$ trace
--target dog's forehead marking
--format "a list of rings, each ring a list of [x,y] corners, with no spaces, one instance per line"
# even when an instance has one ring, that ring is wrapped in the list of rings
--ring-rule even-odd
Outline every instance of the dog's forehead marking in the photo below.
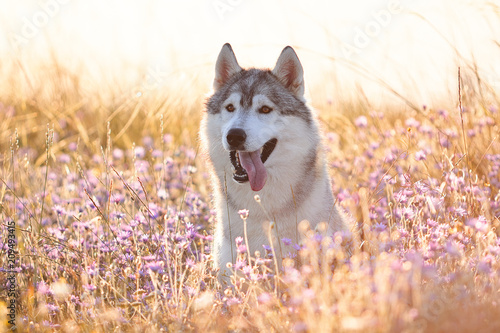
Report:
[[[239,104],[241,103],[241,99],[242,95],[239,91],[235,91],[231,93],[225,101],[225,104],[233,103],[235,104]]]
[[[270,104],[274,105],[274,101],[273,103],[266,94],[258,93],[253,96],[252,102],[254,105],[261,106],[267,104]],[[271,105],[267,105],[269,106]]]
[[[268,90],[273,90],[272,87],[280,86],[280,84],[270,71],[266,70],[251,68],[253,69],[243,70],[232,77],[229,80],[225,85],[211,96],[207,102],[207,109],[208,113],[215,114],[219,113],[225,101],[229,98],[232,93],[238,92],[241,96],[240,105],[246,108],[250,108],[252,105],[253,96],[258,92],[262,92]]]
[[[242,107],[246,109],[251,108],[253,100],[254,95],[260,91],[260,87],[265,84],[268,83],[266,79],[267,73],[261,70],[250,70],[248,75],[244,77],[235,85],[235,89],[239,89],[242,94],[242,98],[240,101]]]
[[[312,121],[312,116],[310,111],[305,104],[283,86],[278,80],[269,70],[265,70],[252,68],[253,69],[243,70],[236,74],[217,92],[210,98],[207,104],[208,112],[212,114],[218,114],[223,107],[225,102],[235,93],[239,93],[240,99],[240,105],[245,110],[250,111],[254,103],[254,96],[259,95],[265,95],[277,108],[281,115],[286,116],[294,116],[300,118],[310,125]]]

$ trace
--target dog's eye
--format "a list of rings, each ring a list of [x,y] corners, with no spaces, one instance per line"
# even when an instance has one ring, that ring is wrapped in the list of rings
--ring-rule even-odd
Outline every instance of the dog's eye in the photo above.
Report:
[[[230,104],[226,106],[226,110],[229,112],[233,112],[235,110],[235,106],[234,108],[233,104]]]
[[[259,110],[260,113],[266,114],[272,111],[272,108],[264,105],[265,106],[262,106]]]

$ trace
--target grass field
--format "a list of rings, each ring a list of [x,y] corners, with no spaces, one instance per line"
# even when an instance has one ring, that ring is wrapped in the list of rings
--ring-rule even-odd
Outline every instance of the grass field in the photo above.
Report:
[[[391,103],[374,103],[359,89],[350,96],[336,96],[336,91],[309,93],[322,125],[335,198],[356,223],[353,236],[339,233],[323,239],[312,233],[291,256],[300,258],[300,266],[292,259],[285,260],[283,270],[274,273],[272,253],[264,249],[248,264],[243,239],[234,240],[241,258],[233,267],[233,286],[224,290],[218,285],[210,251],[215,214],[211,201],[209,168],[198,144],[198,131],[207,93],[205,76],[194,75],[167,86],[126,85],[110,80],[95,86],[55,58],[47,60],[42,66],[26,68],[22,59],[4,60],[0,65],[2,76],[0,99],[0,333],[12,328],[10,304],[15,304],[15,322],[18,332],[229,332],[500,332],[500,91],[495,76],[485,78],[474,63],[459,59],[461,74],[457,73],[456,88],[434,105],[419,104],[385,82],[377,81],[391,96]],[[409,82],[406,91],[416,88]]]
[[[490,86],[462,87],[459,98],[449,104],[462,104],[462,112],[456,107],[441,109],[422,106],[416,109],[376,110],[361,107],[344,114],[330,110],[327,102],[319,106],[335,194],[340,204],[358,221],[358,234],[353,237],[339,234],[323,240],[311,235],[298,253],[303,264],[297,268],[291,259],[277,275],[265,268],[273,264],[262,250],[261,259],[251,267],[244,260],[233,268],[240,272],[232,289],[220,290],[211,267],[210,245],[214,214],[211,207],[206,164],[198,149],[196,134],[200,112],[198,107],[155,96],[140,100],[136,98],[89,101],[78,91],[76,82],[53,76],[40,91],[24,100],[6,100],[2,105],[2,141],[0,198],[2,227],[0,267],[8,268],[9,226],[15,224],[16,249],[15,284],[18,293],[16,325],[20,331],[217,331],[400,332],[497,331],[500,327],[500,241],[498,232],[500,211],[500,161],[498,97]],[[7,288],[0,290],[3,312],[9,300]],[[352,257],[343,248],[346,243],[354,244]],[[2,274],[0,284],[8,287],[7,274]],[[179,110],[188,110],[192,117],[179,116]],[[59,93],[51,93],[50,85],[55,85]],[[201,110],[203,97],[195,100]],[[121,108],[133,113],[114,113]],[[3,331],[9,323],[3,320]]]

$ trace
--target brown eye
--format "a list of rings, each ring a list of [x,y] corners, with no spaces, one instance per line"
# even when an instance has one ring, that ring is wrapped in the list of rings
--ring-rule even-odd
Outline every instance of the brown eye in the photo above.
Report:
[[[260,113],[266,114],[272,111],[272,108],[267,106],[262,106],[259,110]]]
[[[234,108],[233,104],[230,104],[226,106],[226,110],[229,112],[233,112],[235,110],[235,106]]]

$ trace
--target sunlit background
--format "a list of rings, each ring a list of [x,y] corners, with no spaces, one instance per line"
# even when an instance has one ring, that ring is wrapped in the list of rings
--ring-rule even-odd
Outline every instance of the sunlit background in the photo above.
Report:
[[[79,88],[90,96],[108,94],[140,98],[152,93],[189,104],[189,100],[200,101],[210,91],[215,59],[223,43],[230,41],[242,66],[272,67],[284,45],[293,45],[305,69],[307,92],[314,106],[327,105],[341,113],[349,112],[346,101],[362,101],[371,108],[380,109],[393,104],[409,108],[419,108],[423,105],[457,105],[457,69],[460,65],[465,83],[476,84],[479,79],[494,91],[500,89],[500,6],[498,1],[466,0],[432,0],[282,1],[215,0],[198,1],[62,0],[18,1],[2,0],[0,4],[0,46],[2,78],[2,95],[28,94],[34,83],[43,86],[43,69],[55,65],[77,78]]]

